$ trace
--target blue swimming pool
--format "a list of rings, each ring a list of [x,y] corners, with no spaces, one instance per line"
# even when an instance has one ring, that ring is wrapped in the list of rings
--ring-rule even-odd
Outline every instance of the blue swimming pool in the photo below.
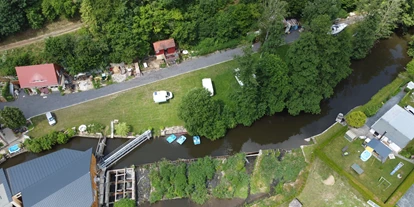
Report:
[[[361,160],[365,162],[366,161],[372,156],[372,153],[370,151],[366,150],[365,150],[361,153],[360,158]]]
[[[9,147],[8,151],[9,149],[9,153],[14,153],[19,151],[20,150],[20,146],[19,148],[18,144],[16,144],[14,145],[10,147]]]

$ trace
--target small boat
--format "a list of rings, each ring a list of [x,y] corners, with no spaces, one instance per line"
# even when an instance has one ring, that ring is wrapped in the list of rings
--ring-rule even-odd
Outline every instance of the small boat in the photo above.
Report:
[[[169,142],[167,143],[171,143],[175,141],[177,137],[173,134],[172,133],[169,137],[168,136],[166,140]]]
[[[331,32],[327,33],[329,34],[333,34],[334,35],[339,33],[345,29],[348,25],[349,24],[343,23],[339,23],[341,24],[336,24],[331,26]]]
[[[186,137],[182,135],[183,136],[180,136],[177,140],[177,142],[181,145],[186,141]]]
[[[193,136],[193,139],[194,145],[198,145],[202,142],[201,141],[199,136]]]

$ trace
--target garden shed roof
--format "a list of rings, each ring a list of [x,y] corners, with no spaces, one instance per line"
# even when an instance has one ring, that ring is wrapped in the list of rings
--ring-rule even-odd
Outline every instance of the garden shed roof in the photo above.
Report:
[[[169,48],[175,48],[175,43],[174,39],[170,38],[172,39],[163,40],[155,42],[153,44],[154,49],[157,54],[160,50],[165,50]]]

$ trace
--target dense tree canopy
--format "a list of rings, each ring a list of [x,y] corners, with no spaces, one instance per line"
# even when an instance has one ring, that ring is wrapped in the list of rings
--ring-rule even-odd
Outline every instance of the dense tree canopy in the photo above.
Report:
[[[179,118],[185,122],[185,127],[190,134],[195,135],[204,136],[213,140],[221,137],[225,135],[227,127],[226,120],[221,117],[223,112],[223,108],[222,104],[218,101],[211,98],[209,93],[206,89],[202,88],[198,88],[190,91],[185,95],[183,99],[179,108],[178,114]]]
[[[351,41],[351,36],[347,31],[342,32],[338,35],[332,35],[328,34],[331,24],[329,15],[320,15],[313,19],[310,26],[311,31],[301,35],[298,41],[289,48],[287,61],[290,69],[289,74],[291,81],[292,92],[289,95],[287,106],[290,114],[296,115],[303,111],[309,113],[319,113],[320,109],[319,105],[321,100],[330,97],[333,93],[333,89],[339,82],[351,73],[350,64],[350,58],[352,50]]]
[[[9,107],[5,106],[3,110],[0,111],[0,117],[2,121],[7,127],[12,129],[16,129],[26,124],[26,119],[22,112],[21,112],[19,108],[13,107]]]

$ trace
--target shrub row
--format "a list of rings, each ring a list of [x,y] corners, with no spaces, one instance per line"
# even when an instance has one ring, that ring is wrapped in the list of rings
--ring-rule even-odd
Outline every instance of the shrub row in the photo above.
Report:
[[[66,132],[56,131],[54,131],[42,137],[30,139],[26,139],[24,143],[24,147],[29,151],[34,153],[38,153],[47,150],[51,150],[54,145],[59,144],[64,144],[68,142],[76,133],[76,131],[72,129],[68,129]]]

